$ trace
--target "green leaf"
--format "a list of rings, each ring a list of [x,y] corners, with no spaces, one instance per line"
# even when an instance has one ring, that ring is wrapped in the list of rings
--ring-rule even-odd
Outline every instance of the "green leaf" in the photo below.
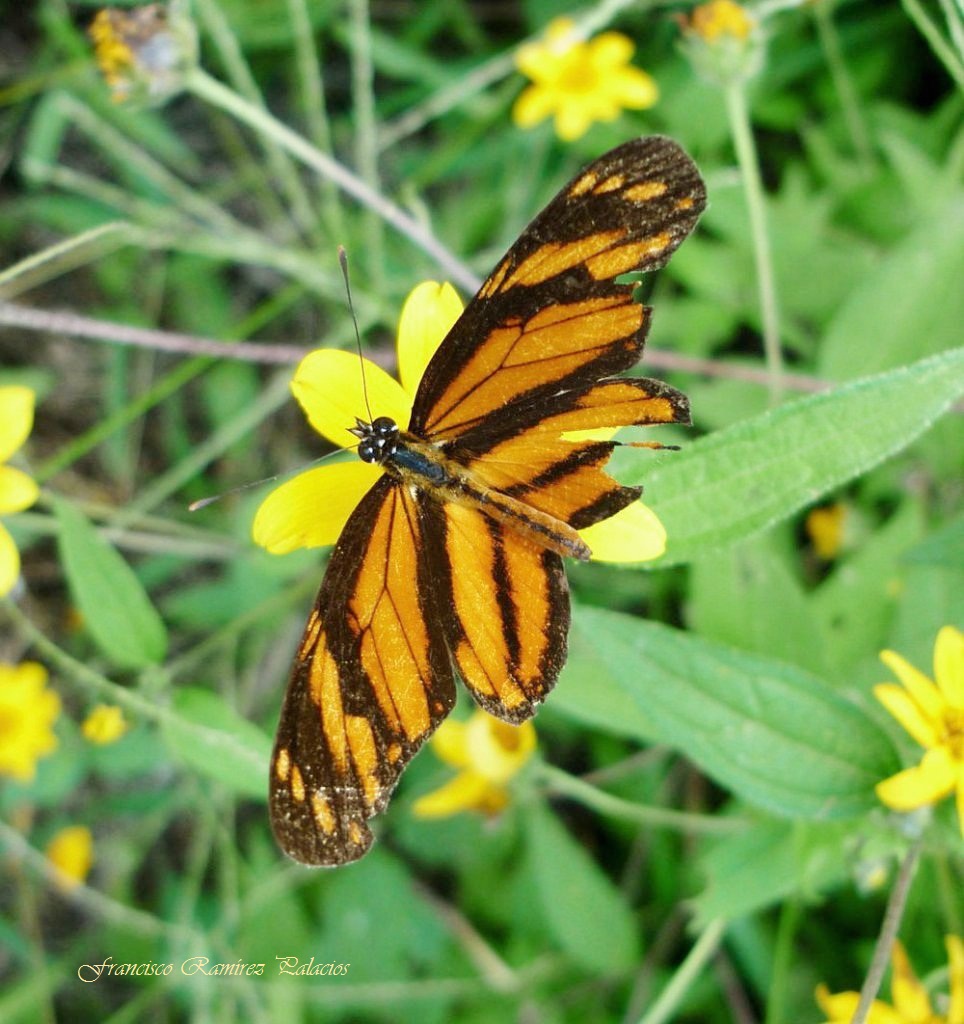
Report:
[[[886,255],[851,293],[832,321],[821,345],[817,374],[834,380],[849,379],[888,369],[928,353],[939,352],[960,342],[960,326],[964,319],[964,290],[959,285],[964,278],[964,202],[946,205],[935,218],[925,222]]]
[[[822,680],[784,662],[731,649],[664,626],[596,608],[578,608],[572,632],[584,634],[595,647],[608,687],[619,687],[637,708],[637,722],[649,721],[648,740],[677,748],[726,788],[755,805],[785,817],[828,819],[858,815],[877,805],[873,785],[898,768],[890,740],[871,719]],[[618,719],[611,728],[622,731]]]
[[[781,659],[822,675],[828,667],[825,639],[807,596],[775,549],[768,536],[696,560],[690,572],[690,598],[688,604],[688,622],[700,636]]]
[[[907,552],[904,556],[905,562],[953,568],[959,571],[964,570],[964,514],[961,514]]]
[[[607,974],[629,969],[638,961],[639,949],[637,929],[633,915],[613,884],[552,813],[542,803],[534,803],[525,813],[529,865],[543,912],[544,922],[565,952],[575,961],[590,971]]]
[[[219,694],[201,688],[181,687],[174,691],[173,714],[165,719],[163,730],[166,742],[183,763],[205,776],[215,779],[240,796],[266,801],[268,784],[268,768],[272,740],[258,727],[240,715]]]
[[[728,836],[713,844],[699,859],[699,867],[708,880],[705,889],[690,902],[696,916],[692,927],[699,928],[718,918],[732,920],[763,909],[795,894],[811,899],[847,878],[851,859],[848,849],[853,843],[852,828],[846,824],[815,823],[759,822],[751,829]]]
[[[60,526],[58,540],[60,555],[73,599],[82,615],[85,626],[102,653],[121,668],[141,668],[162,662],[167,648],[167,633],[163,622],[134,572],[114,547],[103,540],[85,516],[75,506],[57,499],[54,509]]]
[[[645,472],[646,499],[666,527],[668,538],[667,554],[655,566],[688,562],[698,554],[731,545],[795,513],[910,444],[964,392],[964,347],[898,369],[794,402],[701,439]]]

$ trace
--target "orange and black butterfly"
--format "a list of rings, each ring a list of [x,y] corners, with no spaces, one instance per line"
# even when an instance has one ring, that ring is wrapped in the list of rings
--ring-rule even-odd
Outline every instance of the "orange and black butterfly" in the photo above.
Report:
[[[382,416],[353,426],[360,458],[384,470],[349,518],[335,547],[292,668],[271,763],[270,810],[274,834],[286,854],[308,865],[337,865],[362,857],[374,840],[367,821],[385,807],[403,769],[453,707],[458,676],[484,710],[511,724],[527,720],[551,690],[566,659],[570,608],[563,556],[587,560],[592,552],[577,532],[635,503],[642,489],[621,486],[603,471],[616,442],[568,439],[564,432],[689,421],[688,402],[680,392],[656,380],[619,375],[640,359],[651,315],[622,276],[662,267],[694,226],[705,204],[705,187],[693,162],[672,139],[653,137],[633,140],[603,155],[567,185],[520,236],[441,343],[420,381],[408,427]]]

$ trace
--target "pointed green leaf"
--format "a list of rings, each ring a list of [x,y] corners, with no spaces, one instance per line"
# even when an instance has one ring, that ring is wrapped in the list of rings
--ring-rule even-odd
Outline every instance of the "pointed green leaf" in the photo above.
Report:
[[[167,633],[163,622],[138,578],[117,550],[101,537],[83,514],[74,505],[58,500],[55,507],[59,528],[58,540],[60,555],[73,599],[82,615],[85,627],[102,653],[118,666],[124,668],[140,668],[163,661],[167,647]]]
[[[240,715],[217,693],[199,688],[181,687],[174,691],[173,714],[165,719],[163,730],[168,745],[184,763],[206,777],[213,778],[238,795],[263,800],[267,798],[268,774],[271,740],[261,729]]]
[[[591,971],[608,974],[628,969],[639,959],[638,933],[632,913],[611,881],[550,811],[540,803],[527,808],[525,817],[529,862],[546,924],[561,946],[574,961]]]
[[[636,734],[647,721],[650,741],[674,746],[729,790],[760,807],[786,817],[826,819],[855,816],[877,805],[873,786],[899,767],[890,741],[873,720],[818,677],[783,662],[719,645],[668,627],[600,609],[580,607],[572,629],[595,647],[606,688],[618,688],[639,710],[633,720]],[[568,688],[562,707],[578,712],[579,695]],[[621,720],[611,723],[614,732],[624,732]]]
[[[964,346],[895,370],[794,402],[701,439],[644,473],[647,500],[668,531],[667,553],[656,565],[688,562],[698,554],[731,545],[782,520],[910,444],[964,392]]]

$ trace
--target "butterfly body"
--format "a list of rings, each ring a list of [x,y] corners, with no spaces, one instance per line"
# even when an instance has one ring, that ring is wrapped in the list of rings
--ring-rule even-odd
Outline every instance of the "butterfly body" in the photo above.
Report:
[[[335,547],[292,668],[271,764],[271,825],[284,852],[305,864],[338,865],[363,856],[373,839],[366,821],[384,808],[402,770],[454,705],[456,679],[461,679],[481,708],[512,724],[528,719],[552,688],[566,659],[570,607],[562,556],[588,558],[591,549],[579,532],[636,503],[641,488],[622,486],[603,470],[617,442],[574,438],[572,432],[690,421],[686,396],[660,381],[620,375],[640,359],[651,312],[635,300],[626,272],[659,268],[692,229],[706,201],[696,165],[672,139],[635,139],[602,156],[568,184],[520,236],[442,341],[424,372],[405,429],[386,416],[356,423],[359,456],[384,470],[350,516]]]

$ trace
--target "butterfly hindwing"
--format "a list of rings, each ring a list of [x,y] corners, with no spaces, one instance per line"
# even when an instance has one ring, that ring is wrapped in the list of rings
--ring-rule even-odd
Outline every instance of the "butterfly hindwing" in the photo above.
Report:
[[[383,475],[354,510],[335,547],[294,664],[284,702],[272,759],[270,797],[272,827],[281,847],[302,863],[334,865],[359,858],[373,842],[366,821],[384,807],[404,766],[452,708],[455,696],[453,670],[436,617],[425,613],[432,581],[425,578],[425,526],[417,502],[405,487]]]
[[[529,718],[552,688],[565,661],[570,613],[568,584],[561,557],[537,545],[523,535],[491,519],[481,511],[453,503],[440,503],[427,498],[423,499],[428,536],[434,541],[425,547],[426,564],[433,581],[435,612],[462,680],[480,706],[502,720],[517,724]]]

